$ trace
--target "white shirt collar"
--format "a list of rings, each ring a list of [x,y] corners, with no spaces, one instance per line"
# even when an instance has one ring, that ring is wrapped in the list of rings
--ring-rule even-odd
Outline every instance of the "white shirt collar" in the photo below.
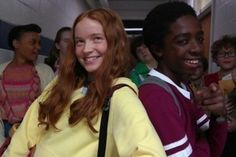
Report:
[[[190,92],[186,90],[186,86],[182,83],[180,84],[184,87],[182,88],[180,87],[171,80],[170,78],[163,74],[159,72],[154,69],[151,69],[149,73],[149,75],[157,77],[166,82],[176,87],[179,92],[185,97],[188,99],[190,99]]]

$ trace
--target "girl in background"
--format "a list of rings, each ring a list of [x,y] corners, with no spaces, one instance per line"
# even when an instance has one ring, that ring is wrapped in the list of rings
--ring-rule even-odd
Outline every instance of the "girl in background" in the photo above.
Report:
[[[57,31],[55,40],[54,41],[53,45],[49,53],[49,57],[45,58],[45,63],[49,65],[56,73],[58,73],[59,67],[59,66],[65,57],[65,55],[67,51],[68,46],[72,41],[72,29],[69,27],[62,27]]]

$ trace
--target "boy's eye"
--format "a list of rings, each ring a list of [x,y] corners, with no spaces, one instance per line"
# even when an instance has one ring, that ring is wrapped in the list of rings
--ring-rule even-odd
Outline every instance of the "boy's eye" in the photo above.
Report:
[[[181,40],[177,40],[177,44],[181,46],[185,45],[189,42],[188,41],[187,39],[179,39]]]
[[[203,43],[204,41],[204,37],[198,37],[197,39],[198,43]]]
[[[222,58],[227,56],[230,57],[235,57],[236,56],[236,52],[234,51],[230,51],[226,52],[224,51],[220,51],[219,53],[218,51],[217,57]]]

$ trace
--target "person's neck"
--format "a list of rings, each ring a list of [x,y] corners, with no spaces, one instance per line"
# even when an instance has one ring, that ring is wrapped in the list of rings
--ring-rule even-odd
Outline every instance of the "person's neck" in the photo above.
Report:
[[[166,76],[170,79],[177,85],[180,87],[181,85],[182,79],[180,78],[183,78],[179,76],[174,73],[164,66],[158,65],[157,69],[156,67],[157,71],[158,71]]]
[[[11,63],[13,66],[17,66],[28,65],[32,65],[35,63],[31,62],[21,59],[15,57],[12,61]]]
[[[87,79],[88,82],[93,82],[95,79],[95,73],[89,73]]]
[[[219,72],[219,74],[221,78],[231,73],[232,73],[233,69],[234,68],[225,70],[221,69]]]
[[[65,54],[61,52],[59,52],[59,61],[62,62],[62,61],[65,57]]]
[[[157,68],[158,63],[157,62],[156,60],[151,60],[147,63],[145,64],[147,65],[149,69],[156,68]]]
[[[198,79],[189,81],[192,83],[195,84],[201,84],[202,83],[202,79],[200,78]]]

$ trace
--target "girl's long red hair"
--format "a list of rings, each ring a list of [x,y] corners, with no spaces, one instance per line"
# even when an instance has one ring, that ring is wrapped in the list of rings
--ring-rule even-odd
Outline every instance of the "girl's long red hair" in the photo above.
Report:
[[[79,63],[75,55],[75,45],[73,44],[70,46],[68,52],[64,61],[62,64],[58,78],[55,84],[52,88],[49,95],[46,100],[40,103],[39,114],[39,119],[40,125],[45,125],[46,131],[50,127],[56,128],[56,124],[62,115],[65,109],[69,104],[70,110],[69,125],[75,125],[82,120],[81,119],[85,118],[89,126],[92,131],[96,132],[93,126],[92,120],[96,117],[101,110],[107,94],[112,87],[112,83],[114,79],[122,76],[126,76],[129,69],[128,69],[130,61],[130,54],[128,51],[128,40],[121,20],[119,16],[113,11],[108,9],[101,9],[96,9],[87,11],[78,16],[75,21],[73,25],[73,35],[75,31],[75,27],[82,19],[87,18],[98,21],[102,25],[105,36],[107,40],[108,48],[106,53],[102,64],[96,72],[95,81],[88,84],[88,91],[86,95],[82,98],[75,101],[71,104],[70,103],[73,91],[85,85],[87,81],[87,73],[83,67]]]

